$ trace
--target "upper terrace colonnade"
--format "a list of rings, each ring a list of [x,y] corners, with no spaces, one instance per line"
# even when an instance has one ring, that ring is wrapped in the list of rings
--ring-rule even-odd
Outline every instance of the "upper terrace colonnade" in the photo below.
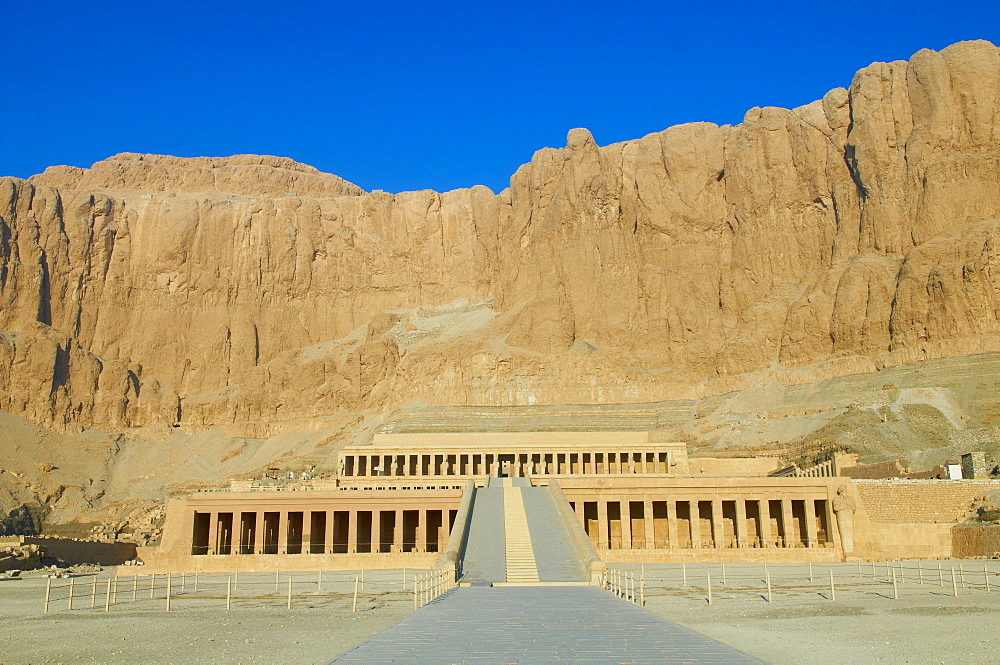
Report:
[[[340,453],[338,475],[342,478],[455,476],[473,478],[536,475],[608,475],[643,474],[672,475],[687,472],[687,452],[683,442],[650,442],[650,432],[527,432],[523,433],[450,433],[376,434],[371,446],[345,448]]]

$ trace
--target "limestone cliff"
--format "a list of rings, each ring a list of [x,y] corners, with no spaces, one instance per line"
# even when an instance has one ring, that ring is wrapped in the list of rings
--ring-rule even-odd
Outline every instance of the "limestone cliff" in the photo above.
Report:
[[[752,386],[764,374],[783,383],[797,383],[931,358],[999,349],[1000,133],[1000,50],[986,42],[965,42],[898,62],[873,64],[857,73],[852,83],[798,109],[753,108],[739,125],[686,124],[628,142],[599,147],[586,129],[570,130],[565,148],[539,150],[498,195],[481,186],[448,192],[367,193],[335,176],[276,157],[181,158],[123,153],[87,169],[54,167],[26,181],[5,177],[0,188],[0,408],[56,430],[180,424],[192,430],[227,426],[251,433],[315,429],[325,416],[392,409],[412,399],[431,404],[507,405],[634,402],[703,397]]]

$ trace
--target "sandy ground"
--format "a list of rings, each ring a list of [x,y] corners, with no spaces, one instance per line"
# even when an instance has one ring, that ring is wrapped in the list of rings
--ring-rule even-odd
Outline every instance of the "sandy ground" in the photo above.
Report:
[[[940,663],[975,665],[1000,662],[1000,637],[995,628],[1000,617],[1000,561],[942,561],[944,587],[940,585],[936,562],[907,562],[890,564],[896,569],[898,599],[894,599],[891,577],[884,563],[876,564],[876,579],[871,578],[871,564],[863,565],[861,579],[856,564],[814,564],[811,584],[807,565],[768,566],[772,582],[772,603],[768,603],[763,565],[728,565],[723,587],[721,564],[687,566],[689,586],[684,587],[680,565],[645,566],[647,609],[776,664]],[[962,588],[960,573],[955,574],[959,595],[954,598],[950,568],[965,570],[966,588]],[[830,600],[829,570],[835,573],[836,601]],[[712,573],[712,605],[707,603],[706,573]],[[985,590],[984,564],[989,567],[991,592]],[[924,569],[924,583],[920,585],[918,565]]]
[[[292,610],[287,610],[287,575],[282,573],[278,593],[274,593],[274,574],[242,575],[230,611],[226,611],[226,576],[200,576],[198,594],[194,594],[194,578],[187,578],[188,592],[182,592],[181,580],[172,580],[171,612],[165,612],[165,578],[158,575],[155,601],[149,599],[149,576],[139,578],[137,601],[132,601],[132,579],[120,570],[118,601],[105,613],[105,595],[109,569],[98,576],[96,606],[91,609],[92,575],[74,578],[75,590],[74,610],[67,610],[67,579],[53,580],[52,600],[48,614],[42,614],[46,580],[39,577],[0,581],[0,665],[79,663],[122,664],[166,664],[323,663],[402,618],[413,609],[412,594],[401,592],[401,571],[367,571],[365,588],[359,595],[357,613],[352,613],[354,578],[341,575],[339,581],[330,581],[331,574],[326,574],[322,592],[317,593],[316,573],[296,575]]]
[[[192,578],[174,581],[170,613],[165,611],[164,578],[158,578],[154,601],[149,599],[149,577],[139,577],[137,599],[132,601],[132,579],[122,569],[117,602],[104,612],[108,570],[100,574],[92,609],[93,576],[76,576],[74,610],[66,610],[66,579],[54,580],[49,614],[42,613],[46,579],[39,576],[0,581],[0,665],[76,663],[322,663],[402,618],[413,608],[412,595],[400,585],[402,571],[368,571],[356,614],[351,612],[354,576],[327,574],[320,590],[315,573],[294,574],[293,609],[287,610],[287,576],[283,573],[276,593],[273,574],[241,575],[230,612],[225,610],[226,576],[200,576],[197,595]],[[769,565],[773,600],[768,604],[763,565],[728,565],[724,582],[721,565],[687,565],[687,587],[680,564],[644,566],[646,608],[773,663],[922,663],[981,664],[998,662],[1000,638],[995,628],[1000,612],[1000,561],[944,561],[940,586],[936,562],[922,562],[925,583],[919,584],[917,562],[896,563],[898,600],[894,599],[891,576],[883,562],[872,579],[871,564],[864,565],[859,579],[857,564],[815,564],[811,583],[807,566]],[[965,569],[965,589],[957,572],[958,597],[953,596],[950,568]],[[830,600],[829,571],[835,571],[836,600]],[[712,605],[707,604],[706,574],[712,574]],[[985,591],[984,565],[989,567],[991,591]]]

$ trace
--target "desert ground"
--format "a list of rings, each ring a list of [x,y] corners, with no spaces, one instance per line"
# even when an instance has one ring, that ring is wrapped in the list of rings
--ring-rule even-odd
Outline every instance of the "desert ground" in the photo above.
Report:
[[[118,569],[118,592],[105,612],[107,583],[117,571],[107,568],[96,576],[84,574],[74,578],[74,610],[67,609],[68,579],[53,579],[49,612],[42,613],[47,579],[38,573],[0,582],[0,663],[7,665],[54,663],[322,663],[402,618],[413,609],[412,582],[414,571],[407,571],[407,586],[402,585],[403,571],[367,571],[353,613],[355,573],[325,573],[321,586],[316,572],[280,573],[276,593],[273,573],[242,575],[231,597],[232,610],[225,609],[227,575],[199,576],[197,593],[193,576],[171,579],[171,610],[166,612],[165,578],[158,578],[150,600],[150,576],[130,577],[134,570]],[[648,610],[740,648],[772,663],[915,663],[982,664],[996,662],[1000,639],[993,628],[1000,613],[1000,562],[979,560],[876,563],[873,578],[871,564],[844,563],[813,565],[811,583],[807,565],[774,565],[728,564],[723,577],[721,564],[621,566],[644,579],[643,596]],[[294,580],[292,609],[287,609],[288,575]],[[835,575],[836,600],[830,598],[829,571]],[[712,601],[709,605],[706,581],[712,574]],[[772,583],[770,603],[765,582],[768,572]],[[896,596],[891,581],[894,570],[897,578]]]

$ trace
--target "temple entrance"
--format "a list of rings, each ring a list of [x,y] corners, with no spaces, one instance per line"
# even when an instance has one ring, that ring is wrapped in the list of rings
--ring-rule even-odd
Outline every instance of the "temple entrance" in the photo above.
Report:
[[[515,456],[511,453],[506,455],[497,455],[498,463],[498,477],[509,477],[513,476]]]

